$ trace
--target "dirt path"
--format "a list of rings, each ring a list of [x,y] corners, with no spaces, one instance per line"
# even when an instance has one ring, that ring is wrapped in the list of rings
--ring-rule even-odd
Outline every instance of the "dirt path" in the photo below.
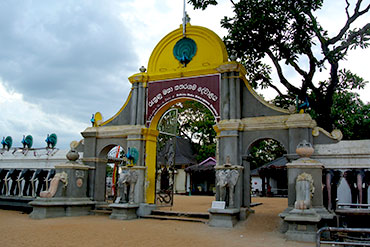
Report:
[[[207,225],[199,223],[142,219],[128,221],[112,220],[105,216],[90,216],[57,218],[40,220],[32,220],[25,214],[15,211],[0,210],[0,247],[27,246],[31,247],[56,246],[100,246],[107,247],[122,246],[126,247],[153,246],[189,246],[194,247],[249,246],[253,247],[266,246],[292,246],[315,246],[312,244],[286,241],[283,235],[277,231],[280,220],[277,214],[284,210],[287,204],[287,199],[277,198],[254,198],[253,202],[260,202],[264,204],[254,208],[255,212],[244,222],[239,223],[235,228],[231,229],[214,228]],[[214,197],[189,196],[175,196],[176,201],[172,211],[181,211],[204,212],[209,208]]]

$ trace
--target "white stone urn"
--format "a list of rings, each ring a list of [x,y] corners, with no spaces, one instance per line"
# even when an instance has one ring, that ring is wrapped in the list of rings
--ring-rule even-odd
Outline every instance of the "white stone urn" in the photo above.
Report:
[[[305,140],[304,140],[298,144],[296,149],[296,153],[302,158],[308,158],[314,153],[314,149],[311,143],[310,143]]]

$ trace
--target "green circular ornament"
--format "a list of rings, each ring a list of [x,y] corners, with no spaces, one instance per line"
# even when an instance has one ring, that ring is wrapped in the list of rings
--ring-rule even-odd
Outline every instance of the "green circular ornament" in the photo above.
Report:
[[[180,39],[175,45],[173,51],[173,53],[175,57],[179,62],[185,66],[190,62],[196,53],[197,49],[197,47],[195,41],[189,38],[185,38],[187,37]]]

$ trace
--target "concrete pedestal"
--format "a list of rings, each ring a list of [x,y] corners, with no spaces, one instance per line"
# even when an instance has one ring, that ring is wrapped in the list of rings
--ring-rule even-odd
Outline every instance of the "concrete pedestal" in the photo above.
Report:
[[[309,242],[315,242],[316,233],[320,225],[324,224],[324,221],[332,219],[333,215],[328,212],[323,206],[322,185],[322,174],[323,164],[315,160],[307,158],[301,158],[291,163],[287,164],[288,172],[288,208],[279,215],[284,221],[283,227],[287,230],[285,233],[287,239],[289,240]],[[314,192],[311,198],[311,208],[302,210],[293,208],[297,199],[297,193],[296,189],[297,177],[304,173],[309,174],[313,181]]]
[[[155,204],[140,203],[139,206],[138,210],[136,212],[137,216],[142,217],[140,216],[150,215],[153,210],[157,209],[157,205]]]
[[[239,221],[240,209],[235,208],[221,209],[217,209],[211,208],[207,211],[210,213],[209,226],[216,227],[220,227],[231,228]]]
[[[30,215],[30,218],[35,219],[40,219],[57,217],[74,216],[81,216],[90,214],[90,210],[94,207],[95,203],[87,198],[37,198],[37,199],[29,203],[33,207],[33,211]]]
[[[316,233],[318,229],[318,224],[321,220],[321,216],[313,209],[304,210],[293,209],[289,213],[284,219],[288,226],[288,231],[286,232],[286,236],[288,240],[300,241],[307,242],[314,242],[316,238]]]
[[[70,162],[60,164],[55,166],[56,172],[56,176],[59,174],[64,174],[65,181],[57,181],[57,185],[55,189],[55,193],[53,193],[51,188],[43,194],[47,197],[40,197],[29,203],[33,207],[33,211],[29,216],[34,219],[39,219],[55,217],[76,216],[88,215],[96,203],[86,196],[87,188],[87,180],[89,167],[74,161],[68,161]]]
[[[135,219],[138,217],[137,216],[136,212],[139,207],[139,204],[126,204],[112,203],[114,204],[110,204],[109,207],[112,208],[112,212],[110,216],[111,219],[128,220]]]

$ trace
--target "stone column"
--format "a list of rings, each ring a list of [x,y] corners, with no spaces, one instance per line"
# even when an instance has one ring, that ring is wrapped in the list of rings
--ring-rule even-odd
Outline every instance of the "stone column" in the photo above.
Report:
[[[240,151],[239,142],[240,138],[241,121],[235,120],[223,120],[214,126],[217,133],[218,143],[218,148],[219,152],[218,155],[219,159],[217,163],[222,164],[226,163],[226,158],[229,157],[230,163],[235,165],[242,166]],[[243,182],[237,185],[236,192],[237,190],[236,204],[239,208],[242,204]],[[215,194],[219,193],[217,189]],[[244,175],[241,176],[244,177]]]
[[[235,80],[234,73],[230,73],[231,75],[228,79],[229,83],[230,101],[230,113],[229,118],[232,119],[236,119],[236,103],[237,105],[236,98],[236,91]]]
[[[233,191],[233,200],[230,208],[213,208],[209,209],[210,215],[210,221],[208,225],[218,227],[232,227],[241,219],[245,219],[245,209],[243,212],[243,216],[241,216],[241,209],[244,200],[243,196],[245,181],[245,176],[243,170],[242,161],[240,153],[239,142],[240,138],[241,122],[240,120],[223,120],[215,125],[215,129],[218,135],[217,135],[219,146],[219,157],[218,164],[216,168],[216,173],[221,171],[228,173],[232,170],[237,171],[239,175]],[[223,193],[220,189],[220,186],[216,186],[216,200],[225,200],[221,198]],[[224,164],[226,165],[219,165]]]
[[[292,162],[287,164],[288,172],[288,208],[279,215],[283,218],[287,228],[286,235],[287,239],[296,241],[315,242],[316,233],[318,229],[318,225],[326,220],[330,220],[334,217],[323,207],[322,182],[322,169],[324,168],[323,164],[310,158],[314,150],[309,142],[303,140],[297,147],[296,152],[301,158]],[[305,186],[302,185],[306,182]]]
[[[132,92],[132,96],[131,101],[132,101],[131,106],[130,123],[130,125],[136,125],[137,112],[138,98],[138,83],[136,82],[132,84],[132,88],[133,88]]]
[[[229,83],[228,81],[229,73],[222,73],[221,78],[221,85],[220,89],[221,93],[221,104],[220,108],[221,112],[221,119],[229,119],[230,106],[230,102]]]
[[[243,156],[242,158],[243,170],[244,175],[243,182],[243,186],[242,203],[242,207],[250,208],[251,198],[251,181],[250,164],[247,160],[247,156]]]

